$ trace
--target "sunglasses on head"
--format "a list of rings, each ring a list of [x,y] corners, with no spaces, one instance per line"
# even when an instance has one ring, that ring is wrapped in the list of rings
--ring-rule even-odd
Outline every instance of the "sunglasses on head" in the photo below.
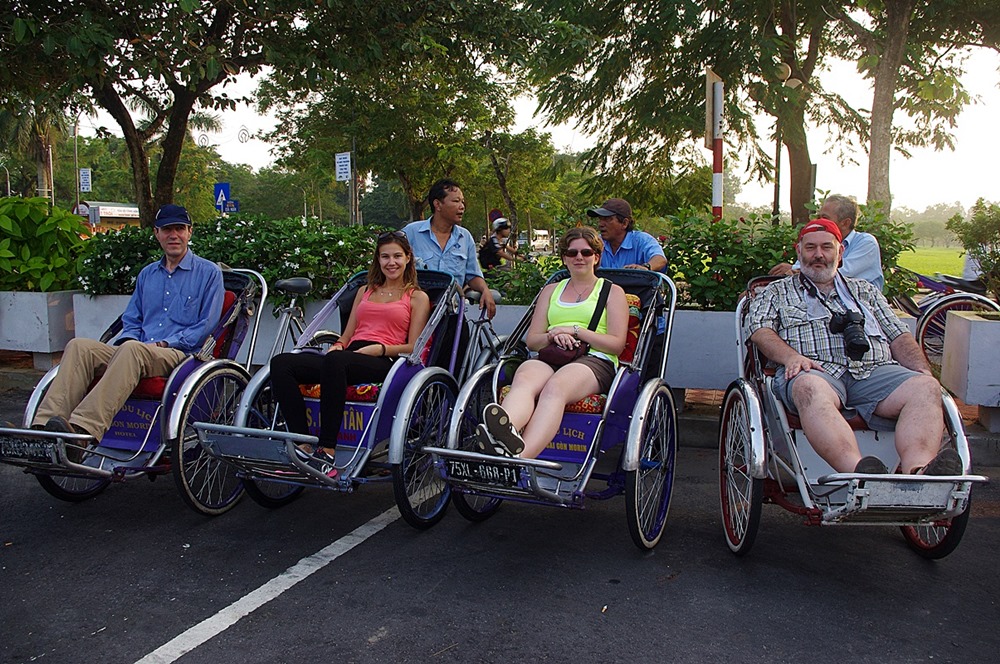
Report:
[[[406,234],[400,230],[395,231],[388,231],[380,234],[377,238],[377,242],[382,242],[386,240],[395,239],[402,239],[406,237]]]
[[[590,248],[578,249],[572,248],[568,248],[563,251],[563,256],[569,257],[571,258],[575,257],[579,254],[585,257],[590,257],[594,256],[597,252]]]

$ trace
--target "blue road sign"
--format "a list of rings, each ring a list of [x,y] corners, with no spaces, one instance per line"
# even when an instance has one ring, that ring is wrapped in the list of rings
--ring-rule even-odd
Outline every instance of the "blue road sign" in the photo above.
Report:
[[[225,210],[226,202],[230,200],[230,183],[226,182],[222,183],[215,183],[214,188],[214,193],[215,207],[221,212]]]
[[[239,213],[240,209],[240,203],[238,199],[229,199],[225,203],[224,213]]]

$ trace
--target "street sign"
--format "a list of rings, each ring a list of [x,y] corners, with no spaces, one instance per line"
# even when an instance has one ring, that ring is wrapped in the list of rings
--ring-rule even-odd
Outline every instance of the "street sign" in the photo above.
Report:
[[[240,207],[239,200],[233,199],[225,201],[224,213],[237,213],[240,211]]]
[[[214,194],[215,206],[220,212],[224,211],[226,202],[230,200],[230,183],[226,182],[222,183],[215,183],[214,188]]]
[[[80,192],[91,192],[92,183],[91,176],[91,168],[79,168],[80,184]]]
[[[349,181],[351,178],[351,152],[344,152],[342,153],[337,153],[335,159],[335,181]]]

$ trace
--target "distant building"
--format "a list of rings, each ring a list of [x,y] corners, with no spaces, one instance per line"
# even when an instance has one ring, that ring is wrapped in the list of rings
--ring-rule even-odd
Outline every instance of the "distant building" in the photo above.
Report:
[[[81,201],[76,209],[75,213],[86,218],[94,232],[106,232],[110,230],[117,230],[127,225],[140,226],[140,216],[137,204],[95,201]]]

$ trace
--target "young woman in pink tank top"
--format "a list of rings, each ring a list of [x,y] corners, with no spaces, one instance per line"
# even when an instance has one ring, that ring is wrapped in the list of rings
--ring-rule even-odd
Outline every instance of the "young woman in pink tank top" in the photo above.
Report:
[[[321,384],[319,448],[302,450],[316,466],[332,478],[338,473],[335,464],[336,443],[342,421],[348,385],[382,382],[388,374],[394,358],[412,352],[416,340],[429,318],[430,302],[427,294],[418,288],[412,249],[404,233],[397,231],[379,235],[368,275],[368,284],[356,295],[349,319],[340,339],[326,355],[296,352],[277,355],[270,361],[272,389],[291,432],[308,434],[305,404],[299,388],[301,384]]]

